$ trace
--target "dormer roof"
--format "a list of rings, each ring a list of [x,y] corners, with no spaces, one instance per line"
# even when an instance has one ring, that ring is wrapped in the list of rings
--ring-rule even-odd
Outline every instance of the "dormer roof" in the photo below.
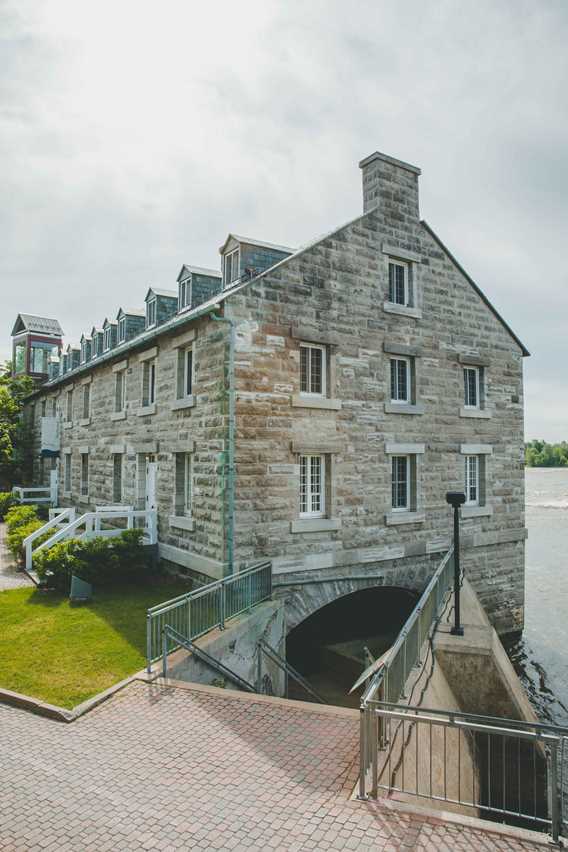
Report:
[[[80,340],[80,343],[91,341],[92,338],[84,333],[83,333]]]
[[[150,297],[158,296],[178,300],[178,295],[177,291],[170,290],[150,287],[147,292],[145,299],[146,303]]]
[[[130,309],[126,309],[120,308],[117,314],[117,320],[124,316],[129,316],[140,317],[145,318],[145,310],[136,308]]]
[[[251,238],[240,236],[233,233],[229,233],[223,245],[219,249],[219,254],[224,254],[231,241],[241,244],[241,243],[270,249],[288,254],[295,253],[296,249]]]
[[[117,322],[114,320],[110,320],[107,318],[105,318],[102,328],[104,329],[109,326],[116,326]]]
[[[221,279],[223,274],[218,270],[183,264],[177,279],[177,283],[181,281],[193,274],[194,274],[217,278]]]

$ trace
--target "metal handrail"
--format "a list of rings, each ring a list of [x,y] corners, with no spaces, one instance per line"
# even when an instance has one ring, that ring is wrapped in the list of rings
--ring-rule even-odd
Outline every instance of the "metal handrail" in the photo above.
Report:
[[[325,704],[327,703],[311,686],[308,681],[267,642],[261,639],[258,643],[259,663],[259,687],[262,680],[260,667],[262,658],[260,652],[264,652],[286,675],[286,682],[285,697],[288,697],[288,677],[291,677],[302,687],[319,703]]]
[[[270,598],[272,593],[272,579],[271,562],[265,561],[242,571],[203,586],[198,589],[164,602],[147,610],[147,672],[152,672],[152,664],[163,655],[162,640],[164,626],[169,626],[189,640],[193,640],[216,628],[224,629],[226,621],[250,609],[254,606]]]
[[[190,651],[201,660],[223,676],[228,678],[247,692],[257,693],[257,689],[232,670],[206,652],[192,641],[181,635],[179,632],[168,626],[165,626],[163,632],[163,646],[162,675],[166,680],[168,673],[168,639],[171,638],[177,645],[185,648]]]

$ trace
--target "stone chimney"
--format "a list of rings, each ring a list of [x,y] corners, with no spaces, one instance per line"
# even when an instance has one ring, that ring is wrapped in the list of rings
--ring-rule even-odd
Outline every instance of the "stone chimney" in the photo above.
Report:
[[[419,168],[376,151],[361,161],[359,165],[362,170],[364,214],[375,208],[385,215],[400,221],[404,219],[410,222],[417,222],[419,218],[418,176],[422,173]]]

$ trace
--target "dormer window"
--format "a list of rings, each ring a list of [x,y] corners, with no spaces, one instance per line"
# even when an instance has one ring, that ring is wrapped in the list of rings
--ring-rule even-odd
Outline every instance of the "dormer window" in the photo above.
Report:
[[[126,338],[126,317],[121,317],[118,321],[118,342],[121,343],[125,342]]]
[[[191,277],[179,282],[178,310],[180,311],[191,306],[191,298],[192,292]]]
[[[224,256],[224,275],[223,279],[224,287],[227,287],[239,279],[240,273],[240,251],[238,248]]]
[[[85,340],[81,341],[81,354],[80,358],[81,364],[85,364],[87,360],[87,342],[88,341]]]
[[[103,335],[103,348],[104,352],[110,351],[111,347],[112,339],[112,330],[111,326],[107,326],[104,330]]]
[[[146,314],[146,328],[152,328],[156,326],[157,318],[157,300],[155,297],[147,301]]]

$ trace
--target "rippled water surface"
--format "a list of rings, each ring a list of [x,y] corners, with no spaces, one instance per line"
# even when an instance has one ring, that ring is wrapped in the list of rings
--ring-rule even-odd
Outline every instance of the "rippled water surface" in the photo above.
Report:
[[[540,717],[568,727],[568,469],[533,469],[526,470],[526,523],[528,530],[526,558],[526,596],[525,629],[522,639],[509,649],[510,656]]]

